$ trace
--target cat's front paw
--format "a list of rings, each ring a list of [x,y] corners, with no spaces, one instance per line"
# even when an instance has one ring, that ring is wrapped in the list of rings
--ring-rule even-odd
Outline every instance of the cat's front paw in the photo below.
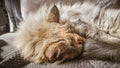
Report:
[[[80,55],[82,51],[83,46],[82,45],[85,40],[85,39],[75,34],[70,34],[72,33],[68,34],[68,36],[71,38],[67,39],[61,39],[60,41],[53,43],[47,48],[45,52],[45,56],[47,59],[48,60],[44,62],[53,63],[57,63],[58,64],[64,61],[72,59]]]
[[[58,64],[64,61],[72,59],[80,55],[82,51],[83,46],[82,45],[84,42],[85,41],[84,38],[80,37],[80,36],[73,33],[73,34],[71,33],[67,33],[69,34],[65,35],[65,38],[58,38],[57,40],[53,41],[50,39],[49,42],[45,42],[49,44],[45,45],[43,44],[39,44],[42,43],[37,41],[35,43],[35,40],[30,42],[29,44],[25,46],[20,50],[21,54],[24,58],[25,59],[29,61],[31,61],[37,63],[46,63],[44,64],[49,63],[56,63]],[[66,37],[67,35],[67,39]],[[49,43],[50,42],[52,43]]]
[[[76,45],[80,47],[77,48],[76,46],[76,48],[72,46],[70,46],[64,43],[65,42],[59,42],[61,43],[54,44],[49,47],[45,53],[47,60],[46,62],[50,63],[54,63],[54,62],[58,64],[66,60],[72,59],[79,55],[80,55],[82,49],[82,45]]]

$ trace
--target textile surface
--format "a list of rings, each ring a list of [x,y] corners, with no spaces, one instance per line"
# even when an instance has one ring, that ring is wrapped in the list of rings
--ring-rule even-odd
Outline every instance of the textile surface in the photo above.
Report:
[[[19,54],[19,52],[13,47],[15,46],[13,46],[9,43],[6,42],[11,42],[13,40],[12,35],[6,34],[8,35],[4,35],[0,36],[0,68],[118,68],[120,67],[120,63],[107,61],[95,60],[90,60],[79,58],[79,57],[75,59],[68,61],[67,61],[63,63],[58,65],[56,64],[46,64],[48,65],[44,64],[38,64],[30,62],[23,60],[22,56],[21,58]]]

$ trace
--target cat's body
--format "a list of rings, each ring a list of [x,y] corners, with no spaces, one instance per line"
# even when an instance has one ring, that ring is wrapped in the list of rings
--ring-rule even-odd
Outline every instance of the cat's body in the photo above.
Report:
[[[79,37],[78,34],[84,36],[86,39],[91,38],[91,40],[85,41],[85,43],[83,51],[83,55],[86,56],[94,58],[106,59],[106,58],[115,60],[119,60],[120,56],[119,52],[120,48],[120,9],[107,9],[98,5],[93,4],[86,2],[82,3],[76,3],[71,6],[69,5],[64,5],[56,4],[58,11],[54,8],[53,9],[54,11],[51,10],[51,9],[53,5],[49,6],[44,5],[35,12],[33,13],[29,13],[29,18],[25,19],[26,20],[22,22],[17,32],[16,31],[16,36],[15,41],[18,45],[15,46],[20,50],[20,51],[24,58],[29,60],[32,61],[40,63],[41,62],[47,62],[52,61],[53,62],[57,60],[57,58],[54,58],[54,55],[51,55],[50,51],[53,52],[55,52],[53,51],[59,52],[58,56],[59,57],[61,53],[64,57],[63,61],[67,59],[71,59],[81,54],[82,46],[80,44],[82,44],[84,39],[83,37]],[[50,48],[53,48],[53,50],[49,49],[47,54],[46,52],[44,57],[42,52],[46,50],[46,48],[42,48],[41,45],[44,46],[49,47],[49,45],[45,44],[48,43],[50,44],[52,42],[49,40],[56,41],[58,38],[58,36],[67,40],[69,39],[69,41],[65,41],[64,39],[64,43],[61,43],[68,49],[65,49],[63,48],[63,52],[60,51],[62,47],[60,47],[58,46],[57,51],[56,48],[52,47]],[[44,22],[57,22],[57,24],[48,24]],[[73,45],[77,45],[75,46],[76,50],[75,51],[74,47],[68,47],[72,45],[71,44]],[[56,46],[60,44],[55,43],[57,44],[51,44],[53,47],[53,45]],[[73,53],[71,51],[69,54],[69,50],[71,50],[73,48]],[[48,31],[47,34],[49,36],[46,36],[46,31]],[[47,41],[42,39],[46,39],[49,41]],[[46,57],[50,60],[46,60]],[[70,31],[71,34],[69,34],[69,29]],[[40,59],[44,59],[40,61],[39,62]],[[44,40],[46,43],[44,43],[43,44]],[[79,48],[81,49],[79,51],[78,47]],[[80,42],[78,42],[78,38]],[[81,46],[78,46],[78,45],[76,44],[78,44]],[[53,14],[50,13],[53,12]],[[64,24],[67,23],[69,24]],[[66,29],[61,29],[64,28]],[[98,42],[93,42],[96,41]],[[43,51],[38,51],[41,50]],[[38,58],[41,57],[43,58]],[[67,31],[67,35],[66,33]],[[70,40],[69,38],[70,36]],[[66,55],[67,53],[67,57]]]

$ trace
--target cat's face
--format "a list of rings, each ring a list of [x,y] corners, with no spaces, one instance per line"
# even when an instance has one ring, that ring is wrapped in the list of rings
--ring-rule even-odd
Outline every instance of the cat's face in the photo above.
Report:
[[[78,35],[74,29],[73,27],[68,24],[60,24],[59,17],[59,12],[57,7],[55,5],[51,10],[47,18],[40,23],[44,23],[43,25],[41,24],[41,26],[44,26],[40,29],[38,29],[37,34],[36,33],[37,37],[31,40],[34,40],[28,43],[30,43],[26,49],[25,46],[21,49],[21,53],[25,59],[39,63],[44,62],[54,62],[58,61],[58,63],[63,62],[61,61],[72,59],[81,54],[82,47],[83,41],[84,43],[84,38]],[[27,53],[28,52],[30,53]]]
[[[56,25],[52,24],[53,29],[51,28],[47,29],[47,30],[44,35],[39,34],[41,35],[40,36],[44,37],[42,41],[42,42],[46,43],[43,45],[43,49],[41,49],[44,54],[43,53],[44,57],[42,60],[42,61],[47,62],[53,62],[57,61],[61,62],[65,60],[72,59],[81,54],[82,47],[83,41],[84,43],[84,38],[80,37],[74,30],[71,26],[66,24],[67,25],[54,24]],[[39,45],[40,44],[36,45],[39,46]]]

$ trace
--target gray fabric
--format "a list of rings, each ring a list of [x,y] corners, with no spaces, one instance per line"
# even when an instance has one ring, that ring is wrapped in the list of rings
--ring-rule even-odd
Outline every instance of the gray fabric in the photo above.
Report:
[[[16,28],[17,28],[17,25],[19,24],[19,22],[21,22],[22,21],[22,16],[21,16],[21,7],[20,7],[20,0],[6,0],[4,1],[5,2],[5,7],[8,14],[8,17],[9,17],[9,23],[11,22],[13,24],[13,26],[11,26],[11,24],[10,24],[10,27],[11,27],[10,30],[11,30],[12,27],[14,30],[13,31],[15,31]],[[12,32],[12,31],[11,31]]]
[[[47,65],[43,64],[39,64],[33,63],[23,60],[22,56],[21,58],[18,51],[9,43],[7,43],[7,44],[3,41],[10,42],[13,40],[12,36],[15,36],[13,34],[9,35],[11,34],[7,34],[0,36],[1,41],[0,39],[0,68],[118,68],[120,67],[120,63],[114,62],[105,61],[97,60],[88,60],[80,58],[75,59],[68,61],[65,62],[59,65],[53,64],[49,64]]]
[[[5,33],[9,32],[9,26],[7,17],[7,13],[6,13],[4,4],[4,0],[0,0],[0,35]]]
[[[2,36],[4,35],[0,36],[0,68],[120,68],[120,63],[114,62],[105,61],[97,60],[89,60],[81,58],[77,58],[63,63],[59,65],[53,64],[47,64],[49,65],[42,64],[38,64],[30,62],[23,60],[22,56],[21,58],[18,51],[12,46],[10,42],[12,42],[13,40],[12,36],[14,35],[5,34],[7,35]],[[62,1],[64,1],[65,4],[69,2],[67,1],[69,0],[60,0],[58,1],[62,3]],[[43,0],[45,2],[49,2],[47,3],[51,2],[49,0],[45,1]],[[6,44],[4,41],[9,42],[9,43]],[[76,1],[74,0],[75,1],[70,3],[74,3]],[[10,0],[5,0],[8,1],[12,1]],[[41,2],[42,4],[44,3],[42,2]],[[24,1],[26,0],[21,0]],[[81,0],[77,0],[79,1]],[[118,1],[120,0],[116,0]],[[32,5],[31,3],[30,5]]]
[[[4,14],[3,9],[4,8],[0,7],[0,26],[6,25],[7,23],[6,18]]]

